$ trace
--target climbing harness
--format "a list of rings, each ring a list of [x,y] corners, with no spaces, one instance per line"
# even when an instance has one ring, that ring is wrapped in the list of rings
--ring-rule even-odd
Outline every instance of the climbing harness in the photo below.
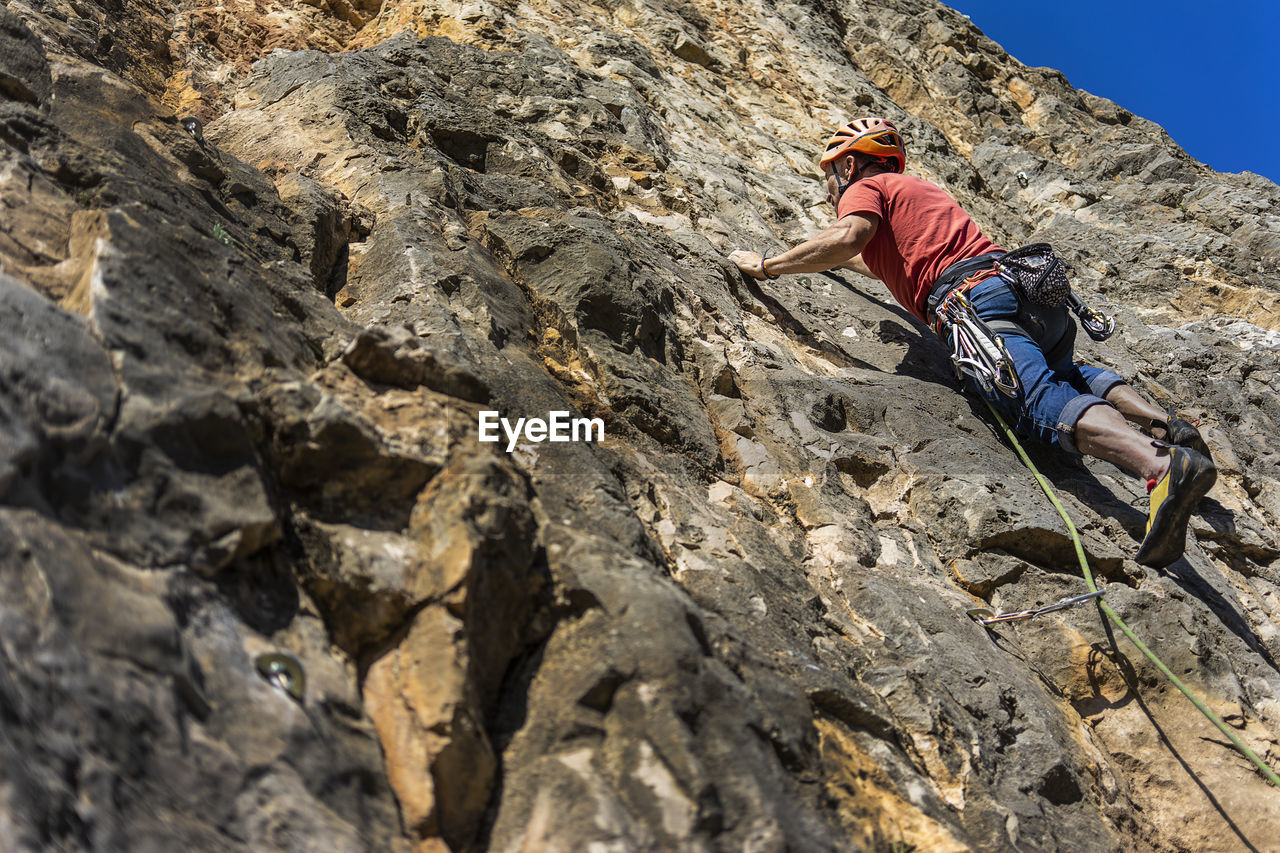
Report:
[[[995,390],[1013,399],[1020,391],[1019,379],[1000,332],[1025,334],[1039,345],[1051,364],[1071,351],[1075,333],[1064,310],[1072,311],[1087,334],[1096,341],[1106,340],[1117,328],[1113,317],[1092,309],[1072,290],[1066,272],[1070,268],[1055,255],[1050,244],[1037,243],[1004,254],[992,253],[957,264],[943,272],[926,302],[935,333],[949,347],[952,366],[958,381],[969,375],[987,394]],[[1002,320],[982,321],[966,294],[971,288],[997,275],[1014,291],[1020,305],[1018,322]]]
[[[1017,397],[1020,387],[1018,377],[1002,336],[994,332],[977,314],[966,294],[968,290],[990,276],[980,273],[969,278],[946,294],[936,308],[935,333],[950,349],[950,359],[958,381],[962,381],[966,375],[974,379],[983,390],[989,393],[994,389],[1011,398]]]
[[[1149,648],[1102,598],[1092,575],[1079,534],[1069,515],[1044,476],[1040,473],[1008,424],[995,408],[987,401],[987,406],[1020,457],[1063,520],[1071,537],[1082,573],[1091,593],[1098,594],[1097,601],[1098,607],[1107,617],[1134,645],[1231,743],[1273,786],[1280,787],[1280,777],[1260,758],[1198,697]]]
[[[1099,589],[1085,594],[1065,598],[1054,604],[1036,609],[1031,609],[1002,614],[996,614],[988,608],[977,608],[969,609],[966,613],[977,622],[982,625],[1026,619],[1063,609],[1090,600],[1101,597],[1104,591]]]

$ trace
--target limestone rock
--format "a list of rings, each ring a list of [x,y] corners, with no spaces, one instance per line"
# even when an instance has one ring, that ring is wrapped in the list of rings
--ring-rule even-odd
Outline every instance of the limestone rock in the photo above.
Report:
[[[442,348],[433,350],[405,328],[369,328],[360,333],[343,355],[344,362],[358,375],[371,382],[409,388],[425,386],[440,393],[472,402],[483,403],[489,400],[489,391],[465,363],[459,363],[458,353]]]
[[[456,850],[468,846],[479,829],[496,778],[497,762],[483,722],[493,711],[507,666],[533,638],[529,628],[542,579],[533,563],[535,526],[523,483],[509,467],[488,459],[464,457],[440,475],[422,495],[409,533],[423,554],[410,578],[422,603],[393,648],[370,665],[364,685],[365,704],[388,754],[388,776],[398,798],[409,834],[421,848],[441,836]]]
[[[21,19],[6,8],[0,11],[0,68],[0,93],[6,98],[39,106],[45,103],[49,96],[52,88],[49,66],[42,44]]]
[[[1280,741],[1280,491],[1273,438],[1280,426],[1280,188],[1257,175],[1219,175],[1182,152],[1159,128],[1045,69],[1022,66],[955,12],[929,0],[789,4],[643,0],[605,5],[389,0],[238,4],[39,0],[0,9],[0,598],[0,833],[14,850],[884,850],[1262,850],[1278,833],[1273,792],[1088,605],[984,631],[965,611],[1033,609],[1085,591],[1065,528],[984,411],[959,394],[942,347],[878,287],[842,274],[746,281],[723,257],[735,247],[777,250],[830,222],[812,159],[822,138],[853,114],[887,114],[905,131],[910,171],[945,185],[1001,243],[1055,242],[1085,297],[1116,312],[1122,330],[1080,355],[1119,372],[1149,397],[1201,421],[1221,477],[1192,520],[1186,559],[1159,573],[1131,561],[1146,522],[1143,486],[1108,465],[1029,448],[1071,514],[1111,606],[1273,766]],[[604,424],[604,440],[480,442],[480,411],[529,422],[560,411]]]

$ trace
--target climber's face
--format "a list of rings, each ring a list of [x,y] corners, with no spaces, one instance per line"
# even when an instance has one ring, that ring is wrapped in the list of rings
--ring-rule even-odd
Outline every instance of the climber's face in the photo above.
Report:
[[[838,207],[838,201],[844,190],[848,188],[850,182],[840,176],[847,176],[854,158],[849,155],[827,165],[824,170],[827,192],[826,201],[834,207]]]
[[[883,173],[890,170],[883,161],[869,158],[858,167],[855,155],[851,153],[824,167],[827,186],[827,201],[838,209],[838,202],[843,193],[861,178]]]

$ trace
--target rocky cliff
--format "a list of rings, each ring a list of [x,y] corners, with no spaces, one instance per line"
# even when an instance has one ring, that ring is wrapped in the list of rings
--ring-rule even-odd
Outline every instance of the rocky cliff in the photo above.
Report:
[[[6,850],[561,851],[1266,850],[1280,838],[1279,794],[1088,605],[984,631],[966,609],[1022,610],[1086,591],[1063,524],[989,418],[958,392],[942,349],[871,280],[809,276],[750,282],[723,259],[735,247],[778,249],[829,222],[812,161],[824,136],[852,114],[887,114],[908,136],[909,171],[944,184],[1006,246],[1047,238],[1073,264],[1076,289],[1118,314],[1121,332],[1081,353],[1201,422],[1222,474],[1193,521],[1186,559],[1159,573],[1131,561],[1146,519],[1144,486],[1108,465],[1032,451],[1074,518],[1109,602],[1256,753],[1280,767],[1280,386],[1280,188],[1259,176],[1218,174],[1187,156],[1156,126],[1042,68],[1023,67],[956,13],[932,0],[597,0],[307,0],[10,0],[0,11],[0,847]],[[604,440],[481,442],[481,417],[599,419]]]

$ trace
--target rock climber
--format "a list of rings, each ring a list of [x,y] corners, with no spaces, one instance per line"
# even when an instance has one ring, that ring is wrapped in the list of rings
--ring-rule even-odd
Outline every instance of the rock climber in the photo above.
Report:
[[[1007,253],[982,233],[966,212],[938,185],[904,173],[907,153],[900,133],[891,121],[876,116],[852,120],[830,138],[818,164],[826,178],[827,200],[836,208],[837,220],[813,238],[773,257],[741,249],[728,256],[743,272],[757,279],[843,268],[883,281],[898,302],[927,325],[929,306],[966,281],[969,299],[982,321],[1013,321],[1018,326],[1003,336],[1021,386],[1014,398],[983,389],[968,376],[965,389],[988,400],[1013,422],[1016,432],[1039,442],[1104,459],[1146,480],[1151,502],[1146,532],[1135,559],[1152,567],[1166,567],[1182,557],[1190,515],[1217,478],[1206,444],[1194,424],[1150,404],[1114,372],[1074,362],[1073,353],[1075,325],[1065,307],[1028,310],[994,264]]]

